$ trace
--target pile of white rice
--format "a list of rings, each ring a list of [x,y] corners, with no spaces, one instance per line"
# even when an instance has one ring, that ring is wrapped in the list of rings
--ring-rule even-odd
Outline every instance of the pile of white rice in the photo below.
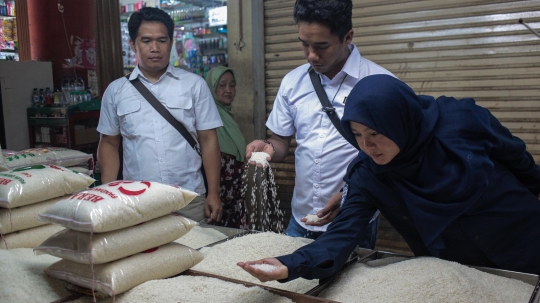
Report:
[[[36,302],[50,302],[64,298],[71,294],[65,289],[66,283],[62,281],[46,276],[43,270],[48,266],[61,259],[48,255],[35,256],[31,248],[17,248],[9,250],[0,250],[0,302],[23,302],[27,303]]]
[[[261,233],[256,233],[238,237],[211,247],[205,247],[200,250],[205,256],[204,260],[190,269],[194,270],[258,284],[264,284],[238,266],[237,262],[253,261],[269,257],[274,257],[292,253],[297,249],[313,241],[311,239],[292,237],[271,232],[265,232]],[[308,280],[300,278],[286,283],[280,283],[276,281],[272,281],[264,283],[265,286],[282,289],[299,293],[305,293],[318,285],[318,280]]]
[[[234,302],[251,303],[288,303],[293,301],[285,297],[279,296],[257,286],[250,287],[214,278],[199,276],[179,276],[174,278],[148,281],[134,288],[123,294],[116,296],[115,303],[133,303],[131,302],[146,303],[181,302],[184,303],[219,302],[228,303]],[[92,297],[85,297],[73,302],[76,303],[88,303],[92,302]],[[103,303],[112,303],[112,299],[97,301]]]
[[[195,226],[186,234],[180,238],[174,241],[174,242],[185,245],[192,248],[197,249],[205,246],[222,240],[228,237],[219,231],[213,228],[204,228],[199,226]]]
[[[271,156],[267,153],[263,152],[252,152],[251,156],[249,160],[251,162],[256,162],[256,164],[260,164],[264,167],[266,167],[270,164],[269,163],[266,158]]]
[[[386,265],[385,262],[376,262],[369,264],[358,263],[348,268],[326,289],[320,293],[319,297],[346,303],[350,302],[359,303],[365,302],[374,303],[408,302],[483,303],[489,303],[528,302],[530,298],[534,287],[521,281],[486,273],[458,263],[435,258],[421,257]]]

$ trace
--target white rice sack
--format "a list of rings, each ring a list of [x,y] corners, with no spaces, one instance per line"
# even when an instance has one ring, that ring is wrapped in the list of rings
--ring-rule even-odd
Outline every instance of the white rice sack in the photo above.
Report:
[[[161,303],[166,302],[199,303],[203,302],[224,303],[238,302],[245,303],[292,303],[293,301],[286,297],[277,295],[257,286],[249,287],[239,284],[210,277],[198,276],[181,275],[173,278],[148,281],[120,295],[115,298],[115,303]],[[75,302],[88,303],[92,302],[91,296]],[[112,297],[101,301],[98,300],[99,303],[113,303]]]
[[[40,215],[40,220],[58,224],[77,231],[98,233],[116,230],[142,223],[171,213],[182,208],[190,202],[197,196],[195,192],[156,182],[140,181],[115,181],[79,192],[55,204]]]
[[[174,242],[185,245],[192,248],[197,249],[202,247],[222,240],[227,238],[227,236],[221,232],[215,229],[211,228],[204,228],[199,226],[195,226],[194,228],[190,230],[187,234],[175,240]]]
[[[28,149],[13,153],[3,153],[3,161],[0,161],[0,171],[5,170],[9,170],[22,167],[41,164],[47,164],[60,165],[65,167],[69,166],[73,166],[90,161],[94,162],[92,154],[87,154],[77,150],[57,147],[48,147],[46,148],[38,148]]]
[[[27,205],[70,194],[84,189],[96,181],[88,176],[65,168],[60,166],[50,165],[35,165],[33,166],[19,168],[6,172],[0,172],[0,207],[11,208]]]
[[[457,263],[429,257],[421,257],[386,265],[375,266],[358,263],[348,268],[326,289],[320,293],[319,297],[342,302],[368,303],[417,302],[474,303],[493,303],[528,302],[532,294],[534,287],[524,282],[487,273]]]
[[[20,248],[10,250],[0,250],[0,279],[1,283],[0,290],[0,301],[5,303],[16,302],[33,303],[52,302],[69,296],[71,293],[65,289],[67,283],[47,276],[44,272],[44,269],[60,259],[49,255],[35,256],[30,248]]]
[[[206,256],[203,261],[192,268],[194,270],[240,280],[256,284],[261,284],[261,282],[243,269],[236,265],[238,262],[242,262],[278,256],[292,253],[297,249],[312,242],[313,240],[305,238],[287,236],[287,235],[270,232],[262,232],[241,236],[210,247],[206,247],[199,250]],[[318,279],[308,280],[300,278],[286,283],[281,283],[276,281],[264,282],[265,286],[282,289],[299,293],[305,293],[318,285]]]
[[[9,234],[3,235],[3,239],[0,239],[0,249],[29,248],[33,248],[39,245],[48,238],[58,232],[64,229],[63,227],[57,225],[51,224],[46,224],[46,225],[35,227],[28,229],[17,231]]]
[[[117,260],[170,242],[184,235],[198,223],[189,219],[178,215],[170,214],[158,218],[138,225],[104,233],[94,234],[67,229],[54,235],[46,240],[40,245],[33,250],[39,254],[44,253],[80,263],[89,264],[100,264]]]
[[[162,246],[115,261],[109,263],[93,265],[93,271],[91,265],[78,263],[67,260],[62,260],[55,263],[45,269],[45,273],[52,277],[67,281],[73,284],[90,289],[94,288],[98,292],[112,296],[117,295],[145,282],[152,280],[166,278],[177,275],[193,266],[203,259],[203,255],[196,250],[190,248],[176,243],[169,243]],[[91,279],[94,274],[94,280]]]
[[[10,209],[0,208],[0,234],[7,234],[13,232],[27,229],[47,224],[47,223],[38,221],[38,214],[46,210],[46,209],[62,199],[64,198],[62,196],[33,204]]]
[[[78,166],[69,166],[71,167],[67,167],[67,168],[89,176],[91,176],[93,173],[94,172],[90,169],[84,167]]]

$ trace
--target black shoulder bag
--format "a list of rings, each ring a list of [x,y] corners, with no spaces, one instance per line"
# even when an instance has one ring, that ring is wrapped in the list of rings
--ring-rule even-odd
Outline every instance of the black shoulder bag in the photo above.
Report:
[[[173,117],[172,115],[163,105],[144,85],[137,77],[133,80],[129,80],[129,74],[125,76],[139,92],[159,114],[160,114],[175,128],[179,131],[179,132],[187,141],[202,159],[202,154],[199,146],[197,142],[191,135],[182,123]],[[206,190],[208,190],[208,186],[205,172],[203,164],[201,169]]]
[[[326,112],[332,123],[342,136],[345,139],[350,142],[348,137],[345,134],[340,122],[340,118],[336,115],[335,109],[330,102],[327,95],[322,86],[318,75],[314,69],[311,66],[308,71],[313,86],[317,95],[322,106],[322,110]]]

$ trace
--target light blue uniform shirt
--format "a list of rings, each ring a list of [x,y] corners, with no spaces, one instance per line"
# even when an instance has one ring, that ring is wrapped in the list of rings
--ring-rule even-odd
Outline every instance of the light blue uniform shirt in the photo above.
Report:
[[[123,138],[123,176],[125,180],[139,180],[154,181],[167,184],[174,184],[202,195],[205,191],[201,170],[201,158],[177,130],[156,111],[124,76],[111,83],[103,95],[101,113],[97,131],[103,134],[113,136],[121,134]],[[197,75],[169,65],[166,71],[157,82],[153,83],[146,79],[137,66],[131,74],[130,79],[134,79],[138,76],[140,80],[169,111],[178,120],[182,123],[193,137],[198,141],[197,131],[212,129],[222,126],[222,122],[209,89],[204,79]]]

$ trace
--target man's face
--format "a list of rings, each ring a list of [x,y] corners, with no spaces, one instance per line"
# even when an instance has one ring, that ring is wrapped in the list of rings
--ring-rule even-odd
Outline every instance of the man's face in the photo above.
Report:
[[[168,35],[166,26],[160,22],[151,22],[143,21],[138,30],[138,34],[135,41],[130,40],[131,49],[136,53],[138,60],[139,67],[143,72],[154,73],[164,71],[169,64],[172,42]]]
[[[348,45],[352,42],[353,30],[349,31],[341,43],[337,34],[332,34],[329,27],[318,23],[314,23],[298,22],[299,39],[302,44],[302,48],[308,61],[316,71],[325,75],[331,79],[340,71],[349,55]]]

